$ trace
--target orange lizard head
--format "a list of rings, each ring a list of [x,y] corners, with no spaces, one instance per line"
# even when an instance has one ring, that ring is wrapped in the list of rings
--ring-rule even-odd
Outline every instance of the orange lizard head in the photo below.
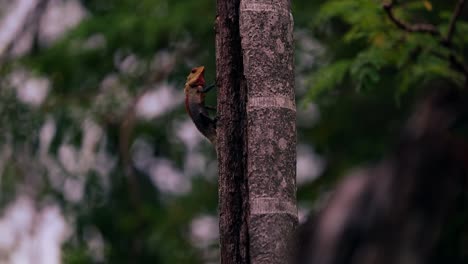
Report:
[[[205,85],[204,72],[204,66],[201,66],[193,68],[187,78],[187,80],[185,84],[185,87],[192,87],[203,86]]]

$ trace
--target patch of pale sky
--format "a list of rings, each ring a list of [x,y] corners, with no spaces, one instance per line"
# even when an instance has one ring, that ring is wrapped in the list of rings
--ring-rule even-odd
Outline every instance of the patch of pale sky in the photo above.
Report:
[[[59,160],[63,166],[69,173],[73,173],[78,171],[78,152],[75,146],[74,146],[70,144],[63,144],[59,147],[58,156]]]
[[[70,29],[74,27],[80,23],[82,19],[86,18],[86,11],[79,1],[73,0],[63,1],[65,0],[51,0],[41,22],[40,38],[41,44],[48,46],[52,44],[66,33]]]
[[[6,49],[15,38],[17,34],[21,31],[22,26],[25,22],[28,15],[38,2],[38,0],[16,0],[14,4],[10,6],[9,11],[0,22],[0,56],[4,53]]]
[[[210,215],[200,215],[192,219],[190,226],[190,239],[193,246],[200,248],[205,248],[209,246],[218,242],[219,232],[218,218],[214,216]]]
[[[24,55],[30,51],[33,45],[34,38],[34,34],[33,30],[29,30],[25,32],[15,41],[15,43],[10,52],[13,57],[18,57]]]
[[[0,255],[2,255],[2,259],[6,259],[7,263],[18,264],[56,264],[60,263],[61,245],[65,241],[69,234],[69,228],[58,206],[52,205],[45,207],[41,210],[37,210],[33,202],[30,198],[22,196],[18,198],[7,207],[0,220]]]
[[[173,162],[167,159],[154,157],[153,148],[149,142],[142,138],[138,138],[132,146],[132,153],[133,161],[137,169],[144,171],[148,174],[154,186],[164,193],[174,195],[182,195],[191,191],[191,179],[185,176],[182,171],[173,164]]]
[[[65,179],[65,183],[63,189],[63,193],[65,197],[69,202],[76,203],[80,202],[83,199],[84,195],[84,179],[80,177],[68,177]]]
[[[109,174],[116,164],[116,158],[112,156],[107,152],[106,145],[106,139],[103,135],[102,130],[96,123],[90,120],[85,120],[82,125],[83,136],[81,145],[77,147],[71,144],[64,143],[59,148],[58,157],[48,153],[49,146],[55,134],[56,127],[55,120],[50,117],[42,125],[39,135],[39,148],[38,159],[47,171],[47,175],[50,183],[54,189],[62,191],[66,199],[71,202],[80,202],[84,196],[84,185],[86,173],[92,170],[96,171],[102,183],[105,188],[109,186]],[[66,177],[63,169],[70,173],[75,175],[75,177]]]
[[[325,165],[325,161],[317,154],[313,150],[309,145],[300,144],[297,148],[297,184],[300,185],[307,183],[316,179],[321,174],[323,170]]]
[[[307,219],[310,213],[310,207],[308,206],[304,206],[300,204],[298,206],[298,220],[300,224],[303,224]]]
[[[96,150],[99,143],[102,139],[104,134],[102,128],[96,123],[90,119],[85,119],[82,124],[82,128],[83,134],[81,147],[79,153],[79,161],[78,165],[82,174],[84,174],[93,168],[96,161]]]
[[[113,169],[117,164],[117,157],[116,157],[107,152],[107,139],[105,136],[99,143],[95,156],[94,169],[99,176],[104,187],[105,188],[109,187],[110,181],[109,175]]]
[[[61,245],[67,238],[70,234],[70,230],[62,215],[58,206],[46,206],[39,214],[39,221],[35,229],[36,231],[33,242],[33,250],[35,251],[34,258],[32,263],[51,264],[57,264],[61,263]]]
[[[99,94],[94,98],[93,103],[93,111],[97,111],[97,113],[101,113],[109,118],[115,118],[119,119],[121,115],[125,115],[128,110],[128,106],[133,103],[133,96],[130,94],[128,89],[123,82],[120,81],[120,76],[115,73],[108,73],[102,80],[100,85]]]
[[[176,122],[175,121],[173,130],[175,131],[177,138],[181,140],[185,145],[189,151],[193,150],[203,139],[202,136],[195,126],[190,118],[186,118],[182,121]]]
[[[107,90],[117,86],[120,85],[119,78],[118,74],[114,73],[108,73],[103,79],[100,85],[100,86],[102,90]]]
[[[84,119],[82,126],[83,136],[81,142],[82,142],[81,146],[77,147],[71,144],[67,143],[63,143],[59,148],[59,159],[62,164],[67,171],[71,173],[83,175],[93,168],[96,160],[96,150],[99,143],[103,136],[103,132],[101,128],[93,121],[89,119]]]
[[[153,58],[151,62],[150,67],[152,72],[162,71],[166,75],[173,71],[174,68],[176,64],[176,57],[171,53],[167,50],[164,49],[157,52]]]
[[[152,181],[155,186],[162,192],[175,195],[182,195],[187,193],[191,191],[191,183],[190,178],[185,177],[181,171],[173,165],[172,161],[165,159],[155,159],[151,165],[149,169],[149,173]]]
[[[39,133],[39,152],[43,155],[45,155],[48,151],[53,138],[55,136],[56,128],[56,124],[54,119],[50,117],[48,117],[45,122],[42,126]]]
[[[184,175],[187,177],[192,177],[200,174],[204,174],[206,171],[207,164],[207,160],[206,156],[199,152],[195,151],[188,151],[185,157],[184,168]]]
[[[154,158],[153,153],[153,148],[151,144],[146,140],[145,139],[140,137],[135,140],[131,147],[131,151],[133,160],[133,162],[138,169],[146,171],[150,166],[152,163]]]
[[[53,156],[46,152],[39,152],[39,154],[38,158],[41,164],[43,165],[47,172],[47,177],[50,184],[52,188],[56,190],[60,190],[63,188],[63,184],[65,179],[63,176],[63,170],[59,163],[56,159],[55,156]]]
[[[183,99],[182,93],[175,90],[173,86],[167,84],[163,84],[154,89],[149,91],[141,97],[137,104],[136,110],[138,117],[148,120],[151,119],[156,118],[164,114],[173,109],[181,103]]]
[[[25,54],[31,50],[33,43],[35,32],[32,24],[29,28],[24,24],[27,23],[32,11],[40,1],[34,0],[25,0],[23,1],[17,0],[8,5],[4,4],[2,7],[8,11],[0,10],[1,14],[4,18],[0,23],[0,46],[7,47],[13,41],[15,42],[10,52],[14,56],[20,56]],[[71,28],[75,26],[84,18],[86,14],[85,10],[78,1],[72,1],[54,0],[49,3],[48,8],[42,17],[41,26],[38,28],[39,32],[39,37],[42,45],[50,45],[62,36]],[[26,26],[25,31],[22,30]]]
[[[50,83],[48,79],[39,77],[31,77],[26,79],[24,83],[17,87],[17,95],[18,99],[22,102],[30,105],[36,107],[42,104],[47,95],[50,88]]]
[[[128,75],[136,75],[140,72],[141,72],[142,67],[142,63],[140,59],[139,60],[135,54],[130,54],[121,58],[116,62],[116,66],[120,71],[122,73]],[[119,54],[117,51],[116,56]]]
[[[51,85],[48,79],[43,77],[33,76],[32,73],[23,69],[17,69],[13,71],[6,77],[8,84],[15,88],[17,97],[20,102],[30,105],[34,107],[41,105],[47,96]]]
[[[39,146],[38,159],[47,171],[47,175],[49,182],[55,190],[59,190],[63,188],[65,177],[63,176],[63,172],[62,168],[54,155],[49,154],[49,148],[54,136],[56,132],[56,124],[54,118],[48,117],[42,126],[39,133]]]
[[[101,48],[104,48],[106,45],[106,39],[104,35],[102,34],[94,34],[89,37],[83,42],[82,47],[85,50],[93,50]]]
[[[104,262],[105,254],[105,243],[101,233],[100,233],[98,229],[92,226],[93,227],[88,227],[84,229],[84,240],[86,241],[88,250],[95,263],[100,263]]]
[[[28,28],[26,24],[31,14],[38,4],[39,0],[17,0],[6,6],[7,11],[2,14],[3,18],[0,22],[0,54],[3,54],[12,42],[15,41],[12,51],[12,55],[17,56],[22,55],[30,51],[32,45],[34,32],[33,31],[34,27]],[[48,46],[60,38],[70,29],[78,25],[86,15],[86,11],[79,1],[73,0],[63,1],[65,0],[51,0],[40,22],[39,35],[40,44]],[[26,26],[26,30],[22,29]]]

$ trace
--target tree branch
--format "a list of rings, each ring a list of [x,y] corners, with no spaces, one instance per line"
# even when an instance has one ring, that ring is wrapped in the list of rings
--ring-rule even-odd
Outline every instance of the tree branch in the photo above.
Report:
[[[462,62],[458,60],[454,54],[450,54],[449,56],[449,60],[451,64],[454,68],[456,70],[462,73],[466,76],[468,81],[468,67]]]
[[[427,33],[439,38],[441,44],[449,49],[450,53],[448,57],[442,56],[437,56],[446,60],[452,65],[453,69],[463,74],[465,77],[467,85],[468,87],[468,65],[461,61],[457,58],[455,49],[452,46],[452,39],[456,29],[456,23],[463,9],[466,0],[458,0],[458,1],[451,18],[447,35],[443,37],[439,30],[435,26],[431,24],[418,24],[412,25],[408,24],[403,21],[396,18],[393,12],[394,4],[393,0],[383,4],[383,7],[389,18],[397,27],[407,32],[414,33],[416,32],[421,33]]]
[[[412,25],[405,22],[395,17],[394,13],[393,12],[393,6],[394,8],[393,2],[389,2],[384,4],[383,7],[391,21],[398,27],[403,30],[412,33],[416,32],[419,33],[425,33],[430,34],[435,36],[439,36],[441,35],[439,31],[434,25],[430,24],[416,24]]]
[[[455,55],[456,54],[450,53],[447,58],[447,56],[440,53],[434,50],[430,52],[432,55],[440,59],[449,61],[453,69],[458,72],[466,76],[468,76],[468,68],[463,62],[459,61]]]
[[[448,46],[451,46],[452,39],[456,29],[456,22],[460,15],[465,3],[465,0],[459,0],[456,6],[451,18],[447,35],[444,41],[444,44]]]

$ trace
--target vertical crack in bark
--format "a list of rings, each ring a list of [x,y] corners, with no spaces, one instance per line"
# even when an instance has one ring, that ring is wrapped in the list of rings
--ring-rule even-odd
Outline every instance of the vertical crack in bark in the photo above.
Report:
[[[243,63],[241,49],[241,42],[239,30],[239,0],[229,1],[217,0],[216,33],[216,55],[218,98],[218,125],[217,129],[219,181],[220,244],[221,256],[221,263],[249,263],[249,239],[247,223],[248,215],[248,198],[246,160],[246,94],[245,78],[243,76]]]

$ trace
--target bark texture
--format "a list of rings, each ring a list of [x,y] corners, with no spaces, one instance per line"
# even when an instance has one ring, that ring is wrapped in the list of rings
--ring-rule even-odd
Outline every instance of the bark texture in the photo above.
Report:
[[[290,254],[290,239],[297,224],[296,189],[296,113],[294,87],[293,56],[293,24],[289,0],[242,0],[240,6],[240,33],[242,41],[242,48],[244,71],[247,87],[247,162],[249,209],[248,223],[250,244],[250,263],[285,263]]]
[[[217,15],[215,24],[216,36],[216,56],[217,74],[216,81],[218,89],[217,106],[218,115],[217,128],[217,142],[219,185],[220,245],[220,256],[222,264],[232,263],[237,264],[249,263],[249,247],[247,221],[248,209],[248,202],[246,160],[246,88],[243,73],[243,67],[239,29],[239,8],[240,0],[217,0]]]
[[[434,258],[434,248],[438,242],[441,230],[444,224],[457,209],[456,205],[461,201],[466,210],[466,180],[468,165],[468,146],[466,142],[466,134],[457,132],[461,124],[465,124],[468,116],[468,102],[466,94],[462,94],[457,90],[447,90],[443,89],[436,92],[421,103],[409,119],[394,153],[374,167],[359,170],[345,178],[339,186],[325,208],[305,225],[298,244],[299,251],[295,263],[331,264],[348,263],[368,264],[373,263],[389,264],[394,263],[410,264],[427,263],[447,263]]]

